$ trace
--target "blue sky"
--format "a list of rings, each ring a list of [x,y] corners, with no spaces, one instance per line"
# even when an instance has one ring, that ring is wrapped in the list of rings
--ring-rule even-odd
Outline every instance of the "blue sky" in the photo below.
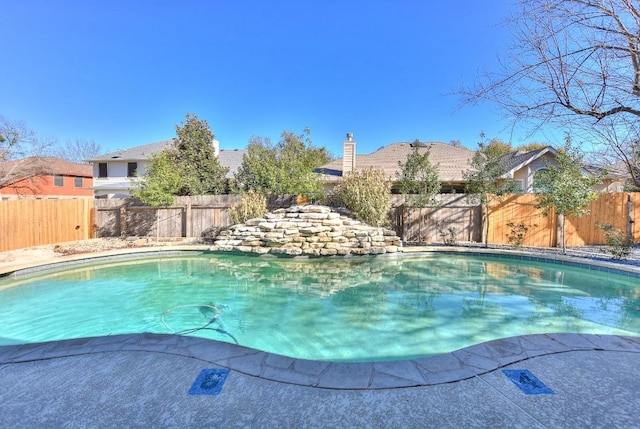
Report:
[[[345,133],[353,131],[358,153],[368,153],[396,141],[460,141],[474,149],[481,133],[517,144],[533,141],[550,141],[544,135],[529,137],[525,129],[513,131],[491,104],[458,108],[461,99],[447,94],[473,81],[479,71],[496,68],[498,55],[508,42],[508,30],[501,23],[508,11],[505,0],[442,2],[427,0],[397,1],[303,0],[107,0],[0,0],[3,26],[0,43],[3,65],[0,69],[0,115],[22,121],[41,135],[62,141],[80,139],[95,140],[106,152],[175,137],[175,127],[188,112],[208,121],[222,148],[245,148],[251,135],[262,136],[277,140],[284,129],[298,133],[309,126],[313,142],[340,156]]]

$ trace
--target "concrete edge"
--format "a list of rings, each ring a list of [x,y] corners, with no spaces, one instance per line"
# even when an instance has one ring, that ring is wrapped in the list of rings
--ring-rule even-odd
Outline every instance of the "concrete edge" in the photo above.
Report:
[[[162,353],[197,359],[247,375],[282,383],[321,388],[344,390],[372,390],[427,386],[455,382],[475,377],[511,364],[539,356],[577,351],[610,351],[640,353],[640,337],[627,336],[559,333],[555,334],[537,334],[501,339],[475,345],[445,354],[409,360],[378,362],[346,363],[297,359],[259,351],[232,344],[200,338],[175,335],[143,333],[84,338],[32,344],[0,346],[0,364],[18,363],[106,352],[143,352]]]
[[[377,255],[368,255],[364,257],[392,257],[399,254],[412,254],[445,252],[461,254],[471,254],[502,257],[518,260],[539,261],[582,268],[591,269],[636,277],[640,277],[640,266],[611,261],[560,254],[548,254],[529,251],[525,250],[454,246],[410,246],[398,248],[398,253],[388,253]],[[231,252],[212,251],[210,245],[196,244],[186,245],[154,246],[120,249],[91,253],[86,253],[45,260],[38,263],[20,264],[13,264],[0,267],[0,278],[29,273],[55,268],[93,262],[100,259],[110,260],[170,254],[177,254],[181,252],[209,252],[213,254],[227,254]],[[250,256],[260,257],[260,255],[250,254]]]

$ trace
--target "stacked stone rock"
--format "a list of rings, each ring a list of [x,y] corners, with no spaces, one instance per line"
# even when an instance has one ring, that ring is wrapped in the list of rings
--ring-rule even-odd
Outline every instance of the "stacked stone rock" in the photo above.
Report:
[[[383,254],[397,252],[401,242],[395,232],[385,228],[369,226],[327,206],[305,205],[279,209],[260,218],[252,219],[243,224],[238,224],[220,232],[211,250],[221,251],[292,256],[335,256]]]

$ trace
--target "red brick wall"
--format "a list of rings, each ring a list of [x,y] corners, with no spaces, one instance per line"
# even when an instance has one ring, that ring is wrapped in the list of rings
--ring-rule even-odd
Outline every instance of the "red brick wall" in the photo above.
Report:
[[[82,187],[75,187],[75,176],[63,176],[63,186],[54,186],[54,176],[39,176],[21,181],[10,187],[0,189],[0,192],[3,197],[16,195],[32,197],[36,196],[49,197],[61,196],[62,197],[89,197],[93,196],[93,190],[89,188],[93,186],[93,177],[83,177],[83,183]]]

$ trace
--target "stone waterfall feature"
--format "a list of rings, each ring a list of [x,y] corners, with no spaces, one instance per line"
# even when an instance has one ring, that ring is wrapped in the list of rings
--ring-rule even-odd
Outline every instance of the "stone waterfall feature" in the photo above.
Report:
[[[369,226],[350,217],[346,214],[326,206],[306,205],[278,209],[260,218],[252,219],[243,224],[238,224],[220,232],[210,250],[256,254],[268,254],[282,256],[326,256],[371,255],[397,252],[402,242],[394,231],[385,228]]]

